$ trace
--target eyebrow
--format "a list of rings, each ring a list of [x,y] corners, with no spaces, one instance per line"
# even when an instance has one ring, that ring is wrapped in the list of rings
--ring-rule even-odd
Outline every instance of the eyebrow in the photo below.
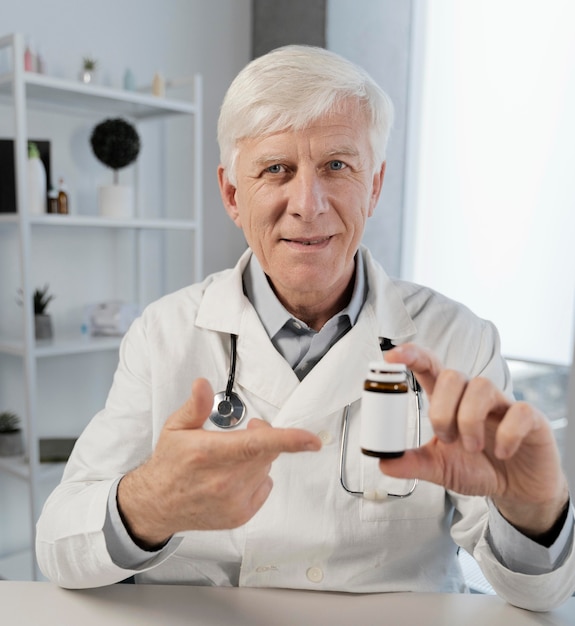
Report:
[[[278,163],[289,161],[291,157],[286,154],[280,153],[268,153],[260,156],[253,161],[253,164],[257,166],[265,166],[271,163]],[[323,154],[323,158],[330,158],[342,156],[350,156],[355,157],[360,156],[360,152],[357,148],[346,145],[342,145],[331,149]]]
[[[257,158],[252,163],[257,166],[264,166],[271,163],[283,162],[288,160],[290,158],[285,154],[276,154],[269,154],[263,155]]]

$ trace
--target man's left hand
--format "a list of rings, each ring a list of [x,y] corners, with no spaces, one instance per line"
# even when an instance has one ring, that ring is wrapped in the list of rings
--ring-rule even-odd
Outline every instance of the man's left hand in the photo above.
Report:
[[[544,415],[528,403],[510,401],[490,380],[480,377],[469,380],[460,372],[444,369],[432,353],[413,344],[404,344],[386,353],[385,360],[404,364],[413,371],[429,399],[429,416],[435,435],[429,442],[417,449],[409,450],[399,459],[380,460],[380,469],[387,475],[402,478],[417,478],[435,483],[461,494],[489,496],[502,515],[521,532],[535,539],[550,530],[561,515],[569,498],[567,480],[562,470],[560,456],[550,424]]]

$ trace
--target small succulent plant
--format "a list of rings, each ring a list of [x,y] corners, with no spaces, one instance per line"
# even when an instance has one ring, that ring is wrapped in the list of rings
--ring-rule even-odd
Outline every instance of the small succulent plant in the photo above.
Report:
[[[19,416],[15,413],[11,411],[0,411],[0,433],[9,433],[16,432],[20,430],[20,420]]]
[[[90,56],[84,56],[82,62],[82,66],[85,71],[95,71],[97,68],[98,63],[97,60]]]
[[[55,297],[55,295],[49,293],[49,285],[47,284],[42,288],[36,288],[33,294],[34,315],[44,315],[49,304]],[[23,305],[22,294],[22,290],[18,290],[19,295],[18,304],[22,306]]]
[[[55,297],[54,295],[49,293],[49,287],[47,283],[43,288],[37,288],[34,292],[33,296],[34,310],[35,315],[40,315],[45,314],[47,309],[48,305]]]

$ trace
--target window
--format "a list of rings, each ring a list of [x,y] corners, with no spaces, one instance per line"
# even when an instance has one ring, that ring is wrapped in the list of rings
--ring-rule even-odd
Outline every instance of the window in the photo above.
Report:
[[[416,68],[421,94],[414,94],[415,159],[411,161],[411,228],[406,229],[405,277],[428,285],[466,304],[481,316],[492,320],[501,332],[503,353],[508,357],[569,366],[572,357],[575,293],[575,130],[575,3],[569,0],[436,0],[415,3],[419,25],[414,35],[417,47]]]

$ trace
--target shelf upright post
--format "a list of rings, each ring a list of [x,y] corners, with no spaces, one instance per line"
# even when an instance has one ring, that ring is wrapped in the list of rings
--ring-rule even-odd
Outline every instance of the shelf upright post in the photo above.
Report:
[[[194,281],[199,282],[204,279],[203,272],[203,162],[203,88],[202,75],[198,73],[194,75],[194,99],[195,103],[194,126],[194,212],[195,227],[194,236],[195,242],[194,257]]]
[[[20,273],[21,279],[24,334],[24,352],[26,427],[26,445],[28,465],[29,499],[32,565],[32,576],[35,581],[38,576],[35,554],[35,525],[39,512],[37,492],[39,469],[37,448],[36,409],[36,370],[34,316],[32,295],[33,291],[31,276],[31,230],[28,210],[27,167],[27,148],[28,140],[23,36],[17,32],[13,37],[13,91],[15,138],[14,142],[16,171],[16,203],[20,244]]]

